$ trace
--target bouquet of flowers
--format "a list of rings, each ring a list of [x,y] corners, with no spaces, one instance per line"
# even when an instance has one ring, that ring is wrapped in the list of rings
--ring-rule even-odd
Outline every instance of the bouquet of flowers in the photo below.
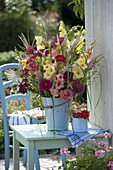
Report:
[[[85,41],[85,32],[83,27],[75,26],[68,30],[67,30],[63,21],[60,21],[59,30],[58,28],[58,33],[55,38],[49,38],[46,31],[41,23],[37,23],[39,30],[39,35],[35,37],[35,43],[32,45],[29,44],[23,34],[20,37],[24,45],[23,50],[25,51],[25,55],[23,56],[16,50],[17,55],[16,57],[20,65],[18,72],[18,74],[20,77],[19,91],[22,93],[26,93],[27,91],[31,91],[36,93],[41,97],[45,97],[60,98],[64,100],[69,100],[73,98],[74,100],[78,96],[82,95],[85,90],[86,90],[86,86],[90,84],[90,79],[92,75],[94,76],[97,71],[97,65],[100,60],[100,56],[93,56],[93,49],[94,41],[90,45],[86,50]]]
[[[87,108],[86,103],[83,103],[81,104],[77,102],[75,102],[72,106],[71,113],[72,111],[72,117],[75,118],[82,118],[86,120],[89,118],[90,114],[88,110],[85,108]]]

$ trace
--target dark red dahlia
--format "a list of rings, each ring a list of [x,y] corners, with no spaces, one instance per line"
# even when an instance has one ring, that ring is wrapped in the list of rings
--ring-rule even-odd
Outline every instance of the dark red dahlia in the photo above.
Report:
[[[53,85],[51,81],[47,79],[43,79],[41,80],[39,86],[40,84],[40,89],[43,91],[49,91],[51,89],[52,85]]]

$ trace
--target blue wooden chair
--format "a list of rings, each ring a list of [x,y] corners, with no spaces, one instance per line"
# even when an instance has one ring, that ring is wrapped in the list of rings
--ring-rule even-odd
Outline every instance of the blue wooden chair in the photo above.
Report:
[[[5,88],[10,87],[12,84],[12,82],[10,81],[5,82],[3,79],[3,71],[7,70],[8,69],[15,69],[19,67],[20,66],[16,63],[11,63],[9,64],[5,64],[1,66],[0,67],[0,95],[2,103],[2,110],[4,126],[4,131],[5,147],[5,170],[8,170],[9,168],[10,151],[10,137],[12,136],[12,132],[9,131],[8,115],[7,102],[9,102],[11,100],[20,99],[24,99],[26,102],[26,110],[30,110],[30,100],[29,95],[28,93],[24,94],[15,94],[8,96],[5,95]],[[34,151],[35,157],[35,163],[36,169],[40,169],[39,166],[38,151]],[[24,149],[23,164],[24,165],[26,165],[27,159],[27,152],[25,148],[23,147],[19,147],[22,149]]]

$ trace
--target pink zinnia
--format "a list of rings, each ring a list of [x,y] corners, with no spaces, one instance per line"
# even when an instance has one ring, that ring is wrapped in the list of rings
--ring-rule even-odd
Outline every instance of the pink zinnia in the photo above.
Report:
[[[84,92],[85,88],[84,84],[79,80],[81,79],[77,79],[73,85],[72,84],[73,90],[73,92],[77,95],[79,95]]]
[[[72,90],[68,89],[64,89],[66,90],[62,90],[61,89],[60,94],[61,99],[66,100],[70,100],[72,98],[73,94]]]
[[[50,80],[46,79],[43,79],[41,80],[39,86],[40,84],[40,89],[43,91],[49,91],[52,87],[52,82]]]

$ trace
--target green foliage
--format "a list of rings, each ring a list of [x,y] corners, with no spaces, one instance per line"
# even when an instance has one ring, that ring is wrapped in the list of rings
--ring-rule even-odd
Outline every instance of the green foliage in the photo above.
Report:
[[[50,11],[57,11],[58,7],[60,5],[60,1],[62,0],[39,0],[38,1],[36,0],[32,0],[32,5],[33,9],[37,10],[38,11],[44,11],[48,9]],[[59,3],[58,5],[58,1],[59,1]]]
[[[84,0],[71,0],[73,1],[68,4],[69,5],[74,5],[73,8],[73,10],[76,16],[81,18],[83,21],[84,15]]]
[[[7,11],[10,12],[16,11],[22,13],[26,11],[29,11],[32,4],[32,1],[30,0],[7,0],[9,1],[5,0],[5,6]]]
[[[21,32],[24,33],[24,36],[25,34],[27,38],[28,36],[31,42],[32,42],[34,38],[36,29],[35,18],[28,13],[25,13],[27,12],[21,14],[16,12],[17,13],[14,12],[10,13],[1,13],[0,16],[0,47],[0,51],[5,51],[14,50],[14,46],[21,43],[21,42],[18,37],[21,33]]]
[[[10,52],[0,52],[0,65],[8,63],[18,62],[15,60],[14,53],[13,51],[8,51]]]

